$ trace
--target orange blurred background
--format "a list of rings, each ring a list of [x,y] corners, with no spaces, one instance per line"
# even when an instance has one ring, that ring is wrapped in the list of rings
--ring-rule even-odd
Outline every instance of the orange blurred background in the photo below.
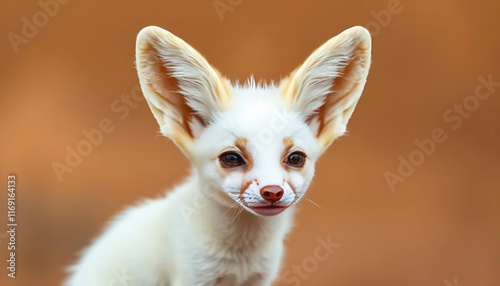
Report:
[[[134,100],[128,106],[122,99],[137,91],[138,82],[134,65],[135,36],[142,27],[156,25],[171,31],[195,47],[217,68],[231,79],[243,81],[252,74],[257,78],[279,80],[293,70],[320,44],[350,26],[363,25],[370,29],[373,36],[373,64],[365,91],[350,122],[348,135],[335,142],[317,165],[317,173],[307,197],[320,207],[304,199],[296,218],[296,225],[286,242],[287,250],[282,272],[292,271],[294,265],[307,268],[299,285],[444,286],[500,286],[500,86],[482,87],[481,93],[491,92],[489,99],[473,100],[481,78],[500,82],[500,1],[423,0],[343,1],[266,1],[232,0],[198,1],[75,1],[61,0],[46,13],[37,1],[7,1],[2,6],[0,51],[2,62],[0,73],[0,213],[6,225],[7,174],[17,174],[17,279],[7,278],[7,255],[6,236],[0,237],[0,285],[60,285],[65,276],[64,268],[74,262],[78,251],[90,243],[113,215],[142,198],[159,196],[186,176],[190,164],[169,140],[158,136],[158,126],[144,100]],[[59,180],[52,166],[53,162],[65,163],[68,148],[76,148],[85,138],[84,132],[97,128],[105,117],[111,121],[114,129]],[[415,157],[419,149],[414,141],[430,138],[435,128],[441,128],[447,139],[422,158]],[[311,264],[318,238],[328,238],[340,245],[326,261]],[[395,184],[387,183],[387,172],[397,175],[402,159],[419,163]],[[464,100],[471,110],[450,122],[455,104],[463,104]],[[295,285],[282,279],[274,285]],[[36,26],[29,31],[23,19]]]

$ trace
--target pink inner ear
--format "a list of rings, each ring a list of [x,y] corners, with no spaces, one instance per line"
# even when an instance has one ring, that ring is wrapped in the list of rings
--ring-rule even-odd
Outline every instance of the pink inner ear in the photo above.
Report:
[[[148,83],[152,91],[153,91],[170,106],[174,108],[170,109],[175,111],[177,114],[171,118],[186,130],[190,137],[194,138],[192,130],[189,123],[193,120],[200,122],[204,127],[206,124],[187,103],[184,96],[179,91],[179,80],[175,77],[171,76],[172,72],[166,65],[167,63],[164,62],[156,49],[150,44],[145,52],[147,53],[147,65],[152,75],[151,79]]]
[[[356,51],[347,64],[340,73],[341,75],[333,79],[332,88],[332,92],[328,93],[325,98],[324,103],[318,110],[316,114],[308,118],[308,122],[317,117],[319,123],[317,137],[321,136],[324,129],[334,118],[328,118],[334,112],[333,109],[339,108],[339,115],[343,114],[345,110],[349,109],[351,106],[344,106],[344,102],[349,96],[351,92],[355,91],[360,79],[359,74],[359,67],[362,60],[357,51]]]

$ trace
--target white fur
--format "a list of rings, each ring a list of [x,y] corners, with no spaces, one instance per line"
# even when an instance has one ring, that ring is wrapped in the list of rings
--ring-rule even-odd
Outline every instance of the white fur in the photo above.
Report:
[[[370,38],[367,31],[360,27],[351,28],[326,43],[315,52],[290,77],[277,84],[255,84],[253,78],[245,85],[231,85],[197,52],[186,43],[169,32],[156,27],[148,27],[139,33],[137,45],[137,66],[142,89],[147,101],[165,136],[171,137],[193,163],[193,170],[186,182],[170,191],[166,197],[148,201],[129,209],[112,222],[106,230],[82,255],[66,285],[71,286],[150,285],[270,285],[278,274],[283,251],[283,240],[290,228],[294,210],[294,203],[304,195],[313,177],[315,162],[336,137],[342,134],[363,89],[370,64]],[[283,197],[274,204],[288,207],[282,213],[272,216],[260,216],[252,207],[271,204],[260,195],[260,188],[273,185],[283,189]],[[247,164],[234,168],[223,167],[219,157],[226,149],[242,154]],[[293,151],[304,152],[307,156],[303,167],[290,167],[285,158]],[[244,150],[239,149],[238,140],[245,143]],[[285,148],[292,148],[285,155]]]

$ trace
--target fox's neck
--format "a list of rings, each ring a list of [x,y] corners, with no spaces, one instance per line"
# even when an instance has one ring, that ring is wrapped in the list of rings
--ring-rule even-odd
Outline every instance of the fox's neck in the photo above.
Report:
[[[293,206],[278,215],[272,216],[260,216],[253,214],[234,202],[227,204],[205,194],[210,194],[205,187],[211,184],[205,181],[194,172],[187,183],[190,186],[184,190],[186,194],[185,198],[193,198],[189,204],[191,205],[192,226],[197,228],[205,239],[209,240],[225,248],[229,251],[243,251],[247,250],[252,251],[252,248],[262,248],[269,244],[278,241],[282,241],[290,228],[294,211]],[[201,194],[203,189],[205,195]],[[215,188],[218,186],[211,186]]]

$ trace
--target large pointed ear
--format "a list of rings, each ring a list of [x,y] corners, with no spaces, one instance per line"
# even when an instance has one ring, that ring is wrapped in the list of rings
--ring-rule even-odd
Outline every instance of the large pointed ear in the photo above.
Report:
[[[371,38],[369,32],[364,27],[352,27],[326,42],[319,48],[296,70],[290,76],[287,80],[283,81],[283,98],[292,110],[297,112],[306,120],[318,139],[322,147],[327,148],[335,139],[346,131],[346,126],[362,93],[368,73],[371,61]]]
[[[171,33],[158,27],[145,27],[138,35],[136,46],[136,63],[142,91],[152,111],[160,126],[161,132],[183,148],[188,147],[199,134],[203,127],[209,124],[216,114],[224,110],[228,105],[230,100],[229,83],[194,49],[185,42]]]

